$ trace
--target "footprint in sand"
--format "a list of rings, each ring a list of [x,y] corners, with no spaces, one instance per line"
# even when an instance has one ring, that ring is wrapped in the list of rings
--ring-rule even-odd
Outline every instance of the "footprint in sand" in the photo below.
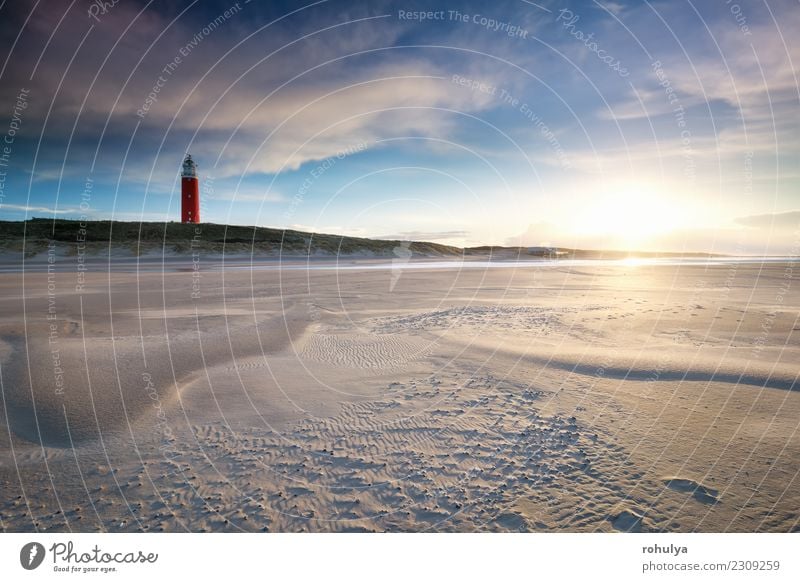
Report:
[[[644,520],[644,515],[638,511],[633,509],[622,509],[614,515],[611,520],[613,529],[621,532],[632,533],[638,533],[643,530]]]
[[[720,503],[719,495],[718,491],[707,487],[693,480],[689,479],[674,477],[664,478],[664,484],[672,490],[684,493],[691,493],[696,500],[705,504],[715,504]]]

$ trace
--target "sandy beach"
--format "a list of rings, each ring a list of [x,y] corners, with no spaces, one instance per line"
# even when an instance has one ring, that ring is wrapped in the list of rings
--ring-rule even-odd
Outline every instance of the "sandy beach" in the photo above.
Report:
[[[490,267],[437,264],[424,268],[394,264],[305,267],[222,268],[210,261],[159,268],[92,269],[79,275],[66,257],[58,269],[9,270],[0,275],[0,377],[3,397],[0,418],[0,526],[5,531],[539,531],[786,532],[799,530],[800,419],[800,294],[794,284],[798,263],[773,261],[670,264],[623,262]]]

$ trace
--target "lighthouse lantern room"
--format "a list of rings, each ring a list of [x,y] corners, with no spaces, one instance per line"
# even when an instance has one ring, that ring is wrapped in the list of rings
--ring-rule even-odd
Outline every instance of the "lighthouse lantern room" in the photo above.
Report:
[[[199,183],[197,173],[197,165],[188,153],[182,165],[181,184],[181,222],[186,223],[200,223],[200,216]]]

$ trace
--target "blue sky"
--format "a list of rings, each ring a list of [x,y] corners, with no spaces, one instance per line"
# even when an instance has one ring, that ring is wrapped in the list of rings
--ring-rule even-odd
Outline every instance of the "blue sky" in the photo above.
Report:
[[[800,10],[793,1],[745,2],[535,2],[263,2],[121,1],[102,10],[92,2],[3,2],[0,17],[2,115],[0,129],[9,148],[1,165],[0,218],[44,217],[174,220],[179,217],[179,166],[187,150],[200,165],[204,221],[303,229],[374,237],[429,240],[458,245],[507,244],[760,253],[797,252],[800,221],[800,92],[798,85]]]

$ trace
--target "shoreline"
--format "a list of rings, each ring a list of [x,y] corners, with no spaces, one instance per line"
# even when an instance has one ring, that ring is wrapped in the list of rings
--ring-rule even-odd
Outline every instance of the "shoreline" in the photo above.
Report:
[[[182,271],[188,268],[206,271],[211,270],[385,270],[537,268],[603,267],[662,267],[683,266],[702,267],[753,264],[779,264],[800,262],[800,256],[730,256],[696,257],[672,256],[617,258],[520,258],[476,256],[448,259],[439,257],[397,258],[362,255],[342,256],[307,256],[288,254],[284,256],[256,257],[242,253],[225,254],[205,253],[138,256],[114,256],[103,258],[96,255],[80,259],[75,255],[56,255],[52,260],[46,252],[31,258],[0,256],[0,273],[40,272],[45,271],[74,271],[79,264],[84,271],[100,271],[109,269],[114,272],[137,272],[158,270],[167,272]]]

